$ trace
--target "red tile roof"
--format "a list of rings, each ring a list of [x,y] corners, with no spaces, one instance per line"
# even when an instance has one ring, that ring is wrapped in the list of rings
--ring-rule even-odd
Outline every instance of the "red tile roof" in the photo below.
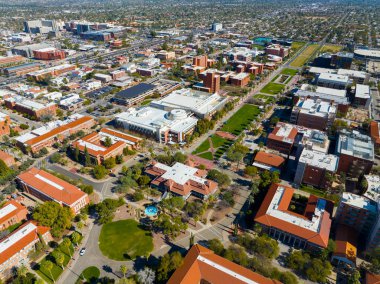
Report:
[[[0,242],[6,241],[9,237],[15,234],[20,231],[26,226],[32,223],[36,226],[36,230],[31,232],[30,233],[26,235],[17,242],[8,248],[0,254],[0,265],[4,263],[7,260],[23,249],[28,245],[39,238],[37,234],[43,235],[49,231],[50,231],[50,228],[41,226],[37,226],[35,222],[31,221],[29,221],[21,226],[21,227],[9,235],[4,239]]]
[[[264,152],[262,151],[258,151],[256,155],[254,161],[259,163],[275,167],[280,167],[285,161],[285,159],[280,156],[269,153]]]
[[[9,220],[11,217],[15,216],[21,211],[25,211],[25,218],[27,213],[27,208],[14,200],[11,200],[7,202],[0,208],[0,210],[4,208],[9,205],[12,205],[16,207],[16,209],[3,216],[4,217],[0,218],[0,224],[1,224],[5,221]],[[20,221],[22,220],[17,220]]]
[[[17,178],[26,184],[26,185],[34,188],[55,200],[58,202],[61,202],[68,206],[70,206],[83,197],[87,195],[77,187],[43,170],[32,168],[27,171],[20,174]],[[60,189],[49,183],[42,180],[46,179],[62,187],[64,189]],[[37,175],[41,176],[44,179],[37,178]]]
[[[292,128],[287,136],[279,136],[278,133],[281,128],[285,126],[291,127],[292,126],[281,122],[279,122],[274,129],[268,136],[269,140],[270,139],[287,142],[283,140],[288,139],[289,141],[289,143],[293,143],[295,138],[297,135],[298,131],[296,127],[292,127]]]
[[[257,214],[256,213],[255,221],[268,227],[273,227],[285,232],[299,237],[311,243],[324,248],[327,247],[332,220],[331,219],[333,204],[331,201],[326,200],[327,203],[324,211],[321,217],[322,218],[319,231],[316,232],[289,222],[285,220],[277,218],[266,213],[279,186],[286,188],[279,204],[277,210],[284,211],[289,214],[302,218],[309,219],[310,212],[315,210],[316,202],[319,198],[314,196],[310,196],[307,206],[305,210],[305,215],[301,215],[288,211],[289,205],[294,192],[293,188],[277,184],[272,184],[265,197]]]
[[[336,239],[335,237],[336,247],[333,256],[337,256],[341,257],[346,258],[356,264],[357,248],[357,238],[358,236],[357,232],[353,229],[345,225],[340,224],[337,229],[336,232]]]
[[[200,245],[196,244],[188,251],[182,266],[177,269],[167,283],[170,284],[190,284],[201,283],[202,279],[205,283],[222,284],[240,284],[252,282],[252,283],[267,284],[275,284],[281,282],[270,279],[243,267],[213,253],[214,252]]]
[[[380,144],[379,126],[377,121],[371,121],[370,126],[370,135],[372,139],[373,139],[376,144]]]

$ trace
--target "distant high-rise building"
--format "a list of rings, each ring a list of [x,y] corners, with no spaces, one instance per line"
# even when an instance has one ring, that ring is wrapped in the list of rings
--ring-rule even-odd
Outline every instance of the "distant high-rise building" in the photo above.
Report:
[[[215,32],[221,31],[223,28],[223,27],[222,23],[213,23],[212,26],[211,30]]]
[[[50,32],[56,31],[60,30],[55,20],[46,20],[42,19],[40,20],[24,21],[24,30],[26,33],[37,34],[47,34]]]
[[[203,80],[203,86],[210,89],[209,90],[210,93],[215,93],[219,92],[220,88],[220,75],[216,74],[216,72],[207,72],[207,73],[204,79]]]

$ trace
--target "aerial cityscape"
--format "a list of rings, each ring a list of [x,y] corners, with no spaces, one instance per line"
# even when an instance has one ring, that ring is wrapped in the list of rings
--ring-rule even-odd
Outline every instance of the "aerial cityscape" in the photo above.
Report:
[[[307,283],[380,284],[380,0],[295,1],[263,0],[234,1],[112,0],[108,1],[0,0],[0,283],[35,284],[45,283],[198,284],[288,284]]]

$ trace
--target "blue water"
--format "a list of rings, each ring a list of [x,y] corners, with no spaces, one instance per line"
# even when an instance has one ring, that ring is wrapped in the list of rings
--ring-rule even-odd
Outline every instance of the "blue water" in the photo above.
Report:
[[[150,217],[157,215],[158,211],[158,208],[155,206],[151,205],[147,207],[146,206],[145,213],[146,215]]]

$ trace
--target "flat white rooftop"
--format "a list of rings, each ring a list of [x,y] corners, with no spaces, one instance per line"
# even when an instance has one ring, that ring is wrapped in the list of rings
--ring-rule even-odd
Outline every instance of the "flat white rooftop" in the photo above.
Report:
[[[363,196],[360,196],[355,194],[344,192],[342,196],[342,202],[355,207],[365,209],[374,213],[378,212],[377,211],[377,208],[376,203],[373,202],[369,199]]]
[[[187,181],[192,180],[202,184],[205,184],[207,181],[207,179],[202,178],[195,175],[195,173],[199,170],[196,168],[194,168],[178,162],[171,167],[161,163],[156,163],[154,166],[161,169],[166,171],[162,176],[162,178],[172,180],[178,184],[184,185]]]
[[[304,148],[299,159],[300,162],[305,163],[309,165],[323,169],[325,169],[332,172],[335,172],[337,168],[338,164],[338,157],[335,155],[330,154],[326,154],[321,152],[305,149]]]
[[[336,113],[336,107],[328,102],[318,100],[310,99],[306,99],[304,100],[300,100],[297,104],[296,106],[300,108],[302,112],[318,116],[327,116],[325,115]]]
[[[17,231],[1,241],[0,244],[0,253],[2,253],[14,245],[25,237],[29,234],[37,229],[37,226],[32,223],[29,223],[29,224],[22,228],[18,230]]]
[[[340,75],[327,73],[321,73],[318,78],[318,82],[320,80],[325,81],[336,82],[334,83],[348,84],[349,80],[349,77],[344,75]]]
[[[370,97],[370,87],[367,85],[358,84],[356,85],[355,96],[356,98],[369,99]]]
[[[319,232],[320,228],[320,225],[322,221],[322,216],[324,212],[326,204],[326,200],[322,199],[318,199],[317,205],[312,219],[311,220],[304,218],[298,216],[278,209],[280,203],[283,197],[285,191],[285,187],[279,186],[267,210],[266,214],[303,228],[309,230],[316,232]]]
[[[367,77],[367,73],[363,71],[352,70],[348,69],[338,69],[337,75],[343,75],[356,78],[360,78],[365,79]]]
[[[330,88],[317,86],[316,88],[316,92],[319,93],[327,94],[333,96],[342,97],[346,97],[347,90],[342,90]]]
[[[310,73],[318,74],[325,73],[331,74],[335,74],[338,72],[334,69],[325,68],[317,67],[311,67],[309,70]]]
[[[367,190],[364,194],[364,196],[370,199],[376,201],[374,202],[379,202],[380,200],[380,176],[376,175],[365,175],[368,185],[368,189]]]

